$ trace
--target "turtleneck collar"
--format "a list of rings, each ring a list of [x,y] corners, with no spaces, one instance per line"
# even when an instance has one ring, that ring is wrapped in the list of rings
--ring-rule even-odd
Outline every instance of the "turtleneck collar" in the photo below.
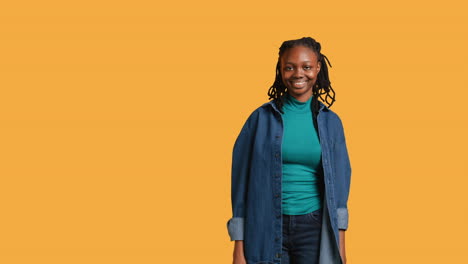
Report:
[[[298,113],[303,113],[310,112],[311,110],[311,105],[310,107],[313,95],[307,101],[303,102],[299,101],[288,93],[286,93],[283,107],[287,110],[290,111]]]

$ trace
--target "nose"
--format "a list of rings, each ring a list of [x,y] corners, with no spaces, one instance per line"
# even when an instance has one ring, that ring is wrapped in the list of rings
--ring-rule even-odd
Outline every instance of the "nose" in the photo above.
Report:
[[[302,68],[298,67],[294,72],[293,77],[298,78],[300,78],[304,76],[304,73]]]

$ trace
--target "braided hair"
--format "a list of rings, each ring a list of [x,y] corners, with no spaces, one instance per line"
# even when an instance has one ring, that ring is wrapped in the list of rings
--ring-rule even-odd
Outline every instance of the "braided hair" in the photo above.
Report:
[[[327,103],[329,108],[335,102],[335,93],[331,86],[328,73],[328,68],[325,62],[326,59],[331,68],[331,65],[327,57],[321,53],[321,44],[311,37],[303,37],[302,39],[290,40],[283,42],[279,50],[279,54],[276,69],[276,77],[273,85],[269,88],[268,93],[269,99],[273,99],[281,113],[284,113],[282,109],[284,102],[284,97],[287,92],[287,88],[282,81],[280,60],[285,51],[296,46],[304,46],[309,48],[316,53],[318,60],[321,64],[321,69],[318,74],[316,82],[313,87],[312,109],[314,124],[317,130],[317,117],[319,109],[318,97]],[[325,94],[325,99],[321,97]],[[327,102],[329,98],[332,102]]]

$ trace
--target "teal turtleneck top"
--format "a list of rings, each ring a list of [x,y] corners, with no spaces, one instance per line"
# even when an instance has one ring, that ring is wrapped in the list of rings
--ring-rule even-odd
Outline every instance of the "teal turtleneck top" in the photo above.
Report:
[[[314,127],[312,116],[311,106],[312,96],[305,102],[301,102],[290,95],[286,94],[283,106],[284,113],[282,116],[284,127],[284,131],[282,145],[282,168],[283,172],[282,185],[282,213],[288,215],[295,215],[306,214],[321,208],[321,202],[318,171],[321,164],[321,147],[317,133]]]

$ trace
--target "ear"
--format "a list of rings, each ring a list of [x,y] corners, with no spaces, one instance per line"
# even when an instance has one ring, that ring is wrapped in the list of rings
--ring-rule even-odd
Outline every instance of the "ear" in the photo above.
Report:
[[[317,65],[317,75],[320,71],[321,67],[321,62],[319,61]]]

